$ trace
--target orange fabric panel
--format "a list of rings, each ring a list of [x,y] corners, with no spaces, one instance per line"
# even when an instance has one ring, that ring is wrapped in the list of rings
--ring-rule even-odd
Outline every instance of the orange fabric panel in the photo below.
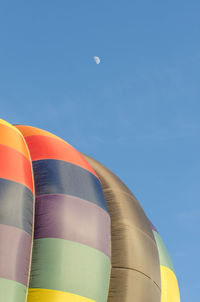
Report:
[[[17,131],[16,131],[14,127],[8,126],[4,124],[0,123],[0,142],[1,144],[12,148],[24,155],[28,160],[30,160],[30,156],[27,148],[23,137],[21,133]]]
[[[57,136],[49,132],[35,127],[22,125],[15,125],[16,128],[20,130],[20,131],[26,139],[27,136],[38,135],[51,137],[56,138],[59,140],[63,141],[65,140],[63,140]]]
[[[29,188],[33,193],[33,186],[32,169],[31,162],[23,155],[17,151],[9,147],[0,144],[0,178],[2,178],[14,181],[22,184]]]
[[[20,131],[13,126],[13,125],[2,119],[0,119],[0,124],[2,124],[11,128],[15,130],[16,130],[16,133],[17,131],[20,135]]]

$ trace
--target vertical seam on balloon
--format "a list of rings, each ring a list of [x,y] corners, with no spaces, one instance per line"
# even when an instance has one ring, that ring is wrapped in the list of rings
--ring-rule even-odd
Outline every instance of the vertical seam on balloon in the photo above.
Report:
[[[23,140],[28,152],[29,156],[29,158],[31,166],[32,179],[33,187],[33,207],[32,224],[32,231],[31,246],[31,250],[29,264],[28,279],[27,283],[26,298],[25,296],[26,300],[24,301],[27,301],[28,295],[28,291],[30,279],[31,271],[31,266],[33,250],[34,234],[34,230],[35,212],[35,187],[34,180],[33,167],[31,158],[29,149],[25,139],[23,135],[20,130],[15,127],[19,132]]]

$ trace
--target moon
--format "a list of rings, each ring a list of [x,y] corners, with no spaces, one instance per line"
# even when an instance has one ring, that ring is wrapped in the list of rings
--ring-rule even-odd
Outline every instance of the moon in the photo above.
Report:
[[[97,56],[95,56],[93,57],[96,64],[100,64],[101,61],[99,57]]]

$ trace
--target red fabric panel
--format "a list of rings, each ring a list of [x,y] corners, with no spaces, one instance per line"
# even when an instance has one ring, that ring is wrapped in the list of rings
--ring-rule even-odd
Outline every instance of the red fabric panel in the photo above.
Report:
[[[9,147],[0,144],[0,178],[2,178],[14,181],[22,184],[29,188],[33,193],[33,188],[32,169],[31,162],[23,155],[19,152]]]

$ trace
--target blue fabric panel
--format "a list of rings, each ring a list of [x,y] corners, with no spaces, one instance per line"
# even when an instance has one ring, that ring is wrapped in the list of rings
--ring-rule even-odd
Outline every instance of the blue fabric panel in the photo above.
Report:
[[[101,186],[100,181],[93,174],[86,170],[80,167],[70,163],[64,161],[49,159],[34,161],[33,166],[35,181],[35,192],[36,196],[39,196],[49,194],[63,194],[75,196],[89,201],[94,203],[102,208],[108,212],[107,206]]]
[[[0,178],[0,224],[3,224],[19,228],[32,235],[33,211],[33,195],[31,191],[27,187],[23,185],[6,179]]]

